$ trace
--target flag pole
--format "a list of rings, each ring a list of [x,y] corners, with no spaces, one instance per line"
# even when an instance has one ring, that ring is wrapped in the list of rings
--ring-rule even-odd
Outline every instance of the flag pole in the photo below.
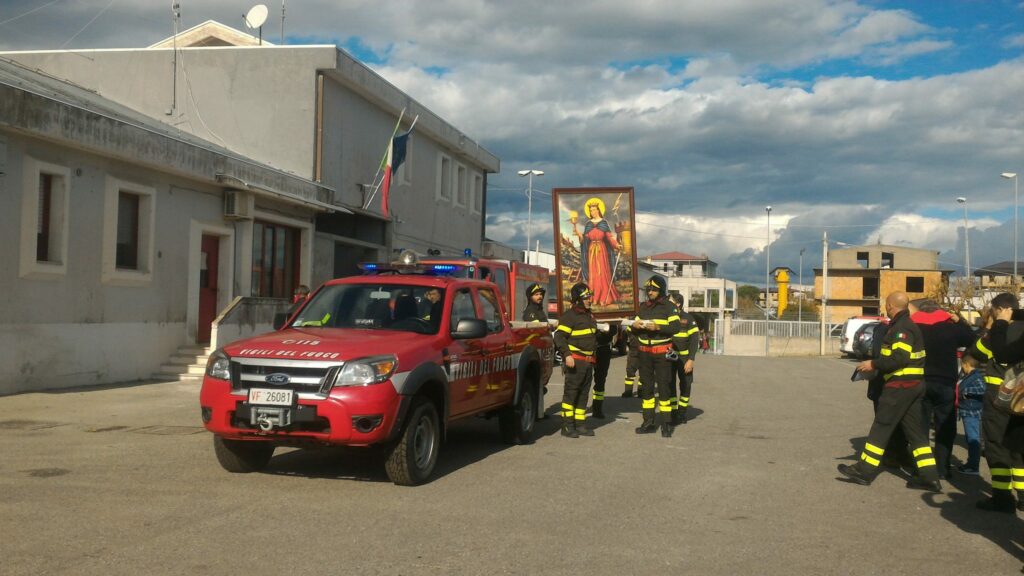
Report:
[[[374,178],[372,187],[373,191],[363,208],[366,209],[370,205],[383,182],[384,178],[381,174],[382,169],[387,160],[387,151],[386,149],[384,158],[382,160],[382,164]],[[417,122],[420,115],[416,115],[407,132],[410,133]],[[389,140],[388,147],[390,148],[392,141],[397,134],[398,127],[397,125],[395,131],[392,136],[392,140]],[[378,182],[378,176],[380,176],[380,180]],[[401,121],[401,116],[399,121]]]
[[[377,183],[377,179],[380,175],[383,169],[387,159],[387,155],[393,140],[398,131],[406,109],[404,108],[400,111],[400,115],[391,135],[387,142],[384,154],[372,181],[374,184],[374,190],[371,196],[363,205],[363,209],[367,209],[376,193],[376,189],[379,185]]]

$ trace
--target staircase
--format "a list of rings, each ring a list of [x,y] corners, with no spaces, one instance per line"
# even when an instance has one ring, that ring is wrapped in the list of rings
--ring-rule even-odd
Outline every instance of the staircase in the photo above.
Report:
[[[207,347],[193,345],[180,347],[159,369],[152,378],[162,381],[176,381],[192,383],[201,383],[206,367],[207,360],[211,350]]]

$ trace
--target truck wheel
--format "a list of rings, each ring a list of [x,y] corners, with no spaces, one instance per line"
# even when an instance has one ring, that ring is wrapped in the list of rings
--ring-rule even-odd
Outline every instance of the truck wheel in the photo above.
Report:
[[[249,473],[263,470],[268,464],[273,454],[275,448],[272,443],[264,441],[247,441],[229,440],[215,435],[213,439],[216,458],[220,464],[226,471],[234,473]]]
[[[513,406],[503,409],[499,414],[499,424],[502,441],[508,444],[532,444],[534,427],[537,416],[535,399],[536,387],[535,383],[527,380],[520,395],[519,401]]]
[[[419,397],[414,400],[409,419],[398,441],[391,449],[385,463],[385,470],[390,480],[397,485],[412,486],[420,484],[427,480],[433,471],[437,461],[441,435],[438,413],[434,404],[425,398]]]

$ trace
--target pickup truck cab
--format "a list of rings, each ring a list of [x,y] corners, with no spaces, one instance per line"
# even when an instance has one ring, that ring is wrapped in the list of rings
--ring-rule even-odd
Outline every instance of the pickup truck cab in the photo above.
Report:
[[[340,445],[385,447],[387,476],[398,485],[414,485],[427,481],[434,468],[441,443],[450,424],[474,416],[498,416],[500,434],[505,443],[531,443],[535,420],[543,413],[542,392],[552,372],[552,342],[546,325],[509,324],[495,285],[491,282],[399,270],[333,280],[324,284],[278,331],[232,343],[214,352],[209,360],[200,395],[203,423],[214,436],[214,450],[221,465],[230,472],[253,472],[266,467],[276,446]]]

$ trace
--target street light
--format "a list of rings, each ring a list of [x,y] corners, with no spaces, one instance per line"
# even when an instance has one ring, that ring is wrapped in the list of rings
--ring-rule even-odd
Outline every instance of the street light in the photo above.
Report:
[[[964,221],[965,243],[965,252],[964,259],[965,277],[968,284],[967,294],[973,301],[972,280],[970,275],[969,244],[968,219],[967,208],[967,199],[964,197],[957,197],[956,199],[957,203],[962,204],[964,209]],[[970,305],[968,305],[968,309],[970,309]]]
[[[528,201],[528,221],[527,232],[526,255],[526,262],[531,264],[530,260],[532,221],[532,179],[534,175],[539,176],[543,176],[545,172],[535,169],[527,169],[516,172],[521,177],[528,176],[528,187],[527,191]]]
[[[767,218],[766,235],[766,269],[765,276],[766,280],[765,301],[765,356],[769,357],[769,318],[770,296],[770,215],[772,208],[770,205],[766,207]]]
[[[801,248],[799,252],[799,283],[800,287],[799,289],[800,299],[798,311],[798,322],[802,322],[802,305],[804,297],[802,283],[802,258],[805,252],[805,248]],[[803,328],[801,323],[800,333],[802,338],[802,332]]]
[[[1014,208],[1014,251],[1013,274],[1013,284],[1016,285],[1018,281],[1017,263],[1018,259],[1017,253],[1018,247],[1018,173],[1004,172],[1001,177],[1014,180],[1015,201]]]

